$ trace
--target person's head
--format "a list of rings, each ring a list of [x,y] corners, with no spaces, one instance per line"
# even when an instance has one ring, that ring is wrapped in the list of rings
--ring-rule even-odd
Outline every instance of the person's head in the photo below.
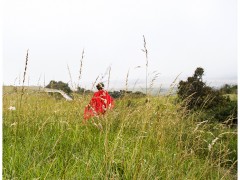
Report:
[[[98,90],[102,90],[104,88],[104,84],[101,82],[102,83],[98,83],[96,86]]]

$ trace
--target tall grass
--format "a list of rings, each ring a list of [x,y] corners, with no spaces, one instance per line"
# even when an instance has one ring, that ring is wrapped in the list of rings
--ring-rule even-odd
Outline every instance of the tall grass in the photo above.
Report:
[[[111,72],[111,65],[109,68],[108,76],[107,89],[108,91],[110,82]]]
[[[23,77],[22,88],[20,99],[20,103],[19,108],[21,108],[22,100],[23,94],[24,96],[24,85],[26,77],[27,68],[28,62],[28,49],[27,51],[25,63],[24,73]]]
[[[26,58],[22,90],[20,91],[14,87],[4,87],[3,92],[3,179],[237,179],[237,130],[218,123],[210,123],[207,119],[202,122],[202,112],[194,113],[190,112],[183,106],[184,102],[178,103],[172,93],[176,80],[172,84],[166,97],[160,95],[156,97],[150,96],[148,90],[148,53],[144,36],[144,51],[146,58],[146,94],[148,99],[126,96],[121,99],[116,100],[115,108],[103,116],[94,117],[86,122],[83,119],[83,112],[92,95],[74,94],[74,100],[70,102],[52,97],[45,93],[38,90],[24,89],[28,58],[28,50]],[[82,72],[82,65],[84,54],[83,49],[78,81],[78,88]],[[109,88],[111,66],[101,78],[101,81],[108,72],[108,86]],[[150,90],[158,76],[157,72],[151,81]],[[126,92],[128,87],[129,70],[126,77]],[[93,89],[100,76],[91,84]],[[70,79],[72,84],[71,72],[68,66]],[[16,106],[16,110],[9,109],[10,106]]]
[[[231,129],[221,124],[211,124],[207,122],[199,123],[199,114],[191,114],[179,104],[175,103],[174,96],[162,97],[149,97],[150,101],[146,104],[144,98],[125,98],[116,101],[115,109],[109,112],[105,116],[89,120],[86,124],[82,124],[84,107],[90,100],[90,96],[80,97],[71,102],[63,100],[57,100],[41,92],[28,90],[28,96],[25,100],[21,110],[11,111],[7,107],[17,105],[16,97],[18,93],[10,89],[8,94],[3,96],[3,179],[119,179],[236,179],[237,145],[237,133],[235,129]],[[17,141],[13,135],[17,127],[15,121],[19,121]],[[95,127],[94,123],[102,125],[102,130]],[[13,159],[13,147],[17,149]],[[127,104],[130,99],[131,105]]]
[[[73,89],[76,89],[76,84],[74,87],[73,82],[71,72],[69,67],[67,63],[67,67],[69,75],[71,86]]]
[[[85,52],[83,48],[81,59],[80,62],[79,76],[78,79],[78,86],[79,88],[81,78],[82,76],[83,63],[84,55]]]
[[[145,68],[146,72],[145,71],[146,75],[145,73],[146,78],[145,76],[146,80],[145,84],[146,88],[145,86],[146,90],[146,95],[148,95],[148,49],[147,51],[145,36],[143,34],[143,36],[144,49],[141,50],[145,53],[146,64]]]

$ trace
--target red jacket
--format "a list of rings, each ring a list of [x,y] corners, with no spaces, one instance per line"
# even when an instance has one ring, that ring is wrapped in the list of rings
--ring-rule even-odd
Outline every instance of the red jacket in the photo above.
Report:
[[[84,115],[84,119],[88,119],[93,116],[98,116],[99,114],[103,114],[105,113],[107,109],[112,109],[114,105],[114,99],[110,96],[106,90],[100,90],[97,92],[95,92],[90,102],[85,108]]]

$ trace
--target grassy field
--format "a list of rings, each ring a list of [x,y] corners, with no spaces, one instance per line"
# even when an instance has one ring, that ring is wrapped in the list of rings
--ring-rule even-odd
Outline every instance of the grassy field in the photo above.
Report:
[[[3,92],[3,179],[164,179],[237,179],[237,130],[218,123],[214,124],[206,121],[199,123],[201,114],[191,114],[184,108],[177,104],[174,97],[168,96],[149,97],[149,102],[145,103],[146,98],[134,98],[126,97],[120,100],[116,100],[115,108],[103,117],[94,118],[83,124],[83,111],[92,96],[76,96],[73,101],[58,100],[48,94],[35,90],[25,92],[21,99],[21,91],[14,91],[13,87],[4,87]],[[9,110],[9,106],[14,106],[17,110]]]

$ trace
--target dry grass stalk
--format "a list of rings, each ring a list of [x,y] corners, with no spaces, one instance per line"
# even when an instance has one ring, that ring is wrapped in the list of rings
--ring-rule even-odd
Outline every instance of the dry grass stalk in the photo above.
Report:
[[[139,80],[138,78],[134,83],[133,90],[134,90]]]
[[[208,150],[211,151],[214,145],[217,141],[218,140],[224,136],[222,135],[228,134],[232,134],[237,135],[237,132],[224,132],[220,134],[219,133],[218,137],[217,137],[213,140],[212,141],[208,146]]]
[[[30,50],[27,50],[27,52],[25,64],[24,74],[23,79],[23,85],[24,85],[26,74],[28,61],[28,51]]]
[[[45,89],[45,73],[44,75],[44,83],[43,81],[44,84],[43,85]]]
[[[159,87],[158,93],[157,95],[159,98],[161,93],[162,87],[162,83]]]
[[[28,51],[30,50],[27,50],[25,65],[23,78],[22,87],[19,105],[19,111],[21,108],[22,102],[22,98],[24,94],[24,85],[26,76],[28,61]],[[19,131],[19,118],[17,118],[16,126],[17,124],[15,135],[15,141],[13,151],[13,157],[15,160],[16,149],[17,139]],[[19,79],[20,81],[20,78]]]
[[[14,81],[14,85],[13,85],[15,93],[16,92],[19,91],[17,89],[16,82],[18,78],[17,76]]]
[[[41,87],[40,82],[42,74],[40,74],[37,85],[38,87],[39,92]]]
[[[197,124],[197,125],[193,132],[196,132],[198,130],[199,126],[208,122],[208,120],[204,120],[206,121],[203,121]]]
[[[24,85],[26,76],[28,61],[28,51],[30,50],[27,50],[26,58],[25,65],[24,73],[23,77],[22,88],[20,100],[20,106],[21,108],[22,98],[24,94]]]
[[[107,90],[109,87],[110,80],[111,70],[111,66],[109,68],[108,79],[108,83]]]
[[[14,86],[16,86],[16,82],[18,78],[17,76],[14,80]]]
[[[102,82],[104,78],[108,75],[109,75],[109,69],[111,69],[111,66],[107,67],[107,68],[104,73],[103,75],[102,73],[100,80],[98,81]]]
[[[154,84],[154,83],[160,74],[161,73],[156,73],[155,71],[155,74],[151,82],[150,86],[150,90],[151,90]]]
[[[129,72],[131,70],[128,70],[126,78],[125,87],[126,85],[126,92],[128,89],[128,84]]]
[[[92,91],[99,77],[99,75],[98,75],[93,84],[92,83],[92,87],[91,89]]]
[[[145,53],[146,63],[146,95],[148,95],[148,90],[147,86],[148,82],[148,50],[147,50],[145,37],[143,34],[144,47],[145,48],[141,50]]]
[[[72,88],[74,88],[72,78],[70,69],[67,63],[67,66],[69,74],[71,84]]]
[[[21,86],[21,74],[19,72],[19,79],[18,77],[19,81],[19,86]]]
[[[224,179],[225,177],[226,176],[232,172],[230,171],[234,168],[235,164],[239,161],[237,159],[236,161],[232,163],[231,167],[228,169],[224,175],[225,176],[222,176],[220,180]],[[236,178],[237,180],[237,177]]]
[[[79,88],[79,84],[82,74],[82,70],[83,64],[84,54],[85,52],[83,48],[82,55],[80,62],[80,67],[78,81],[78,86]]]
[[[28,76],[28,87],[30,83],[30,76]]]
[[[211,142],[212,143],[208,145],[208,149],[210,152],[213,146],[217,141],[218,139],[219,141],[219,137],[217,137]]]
[[[41,73],[38,80],[37,86],[40,86],[40,82],[42,75]]]
[[[171,84],[167,95],[168,96],[169,96],[173,94],[174,87],[178,86],[177,85],[177,82],[176,84],[178,77],[179,77],[181,73],[180,74],[179,73]]]

